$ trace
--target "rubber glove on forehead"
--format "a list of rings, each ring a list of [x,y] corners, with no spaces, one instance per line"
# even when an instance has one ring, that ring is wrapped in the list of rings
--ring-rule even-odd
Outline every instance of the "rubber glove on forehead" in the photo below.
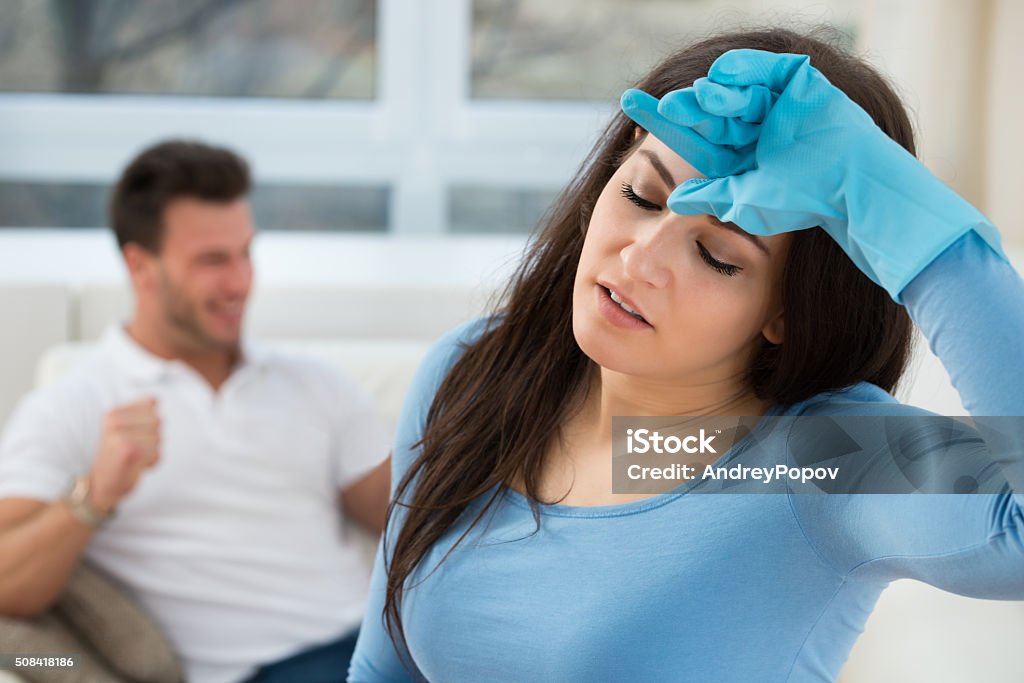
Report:
[[[627,91],[622,98],[623,111],[709,178],[691,180],[675,189],[668,201],[671,210],[684,215],[711,214],[755,234],[767,235],[819,226],[828,232],[867,276],[886,289],[898,303],[901,289],[964,232],[975,230],[1005,260],[997,230],[981,213],[932,175],[920,162],[877,127],[869,115],[811,66],[809,56],[751,50],[733,50],[716,59],[706,79],[699,79],[693,86],[666,94],[661,100],[636,90]]]
[[[632,89],[625,92],[621,99],[622,109],[641,126],[683,157],[701,173],[714,177],[740,173],[754,167],[754,146],[759,135],[761,122],[777,95],[762,87],[728,88],[703,78],[695,82],[694,86],[670,92],[659,100],[640,90]],[[732,113],[726,115],[720,114],[721,110]]]

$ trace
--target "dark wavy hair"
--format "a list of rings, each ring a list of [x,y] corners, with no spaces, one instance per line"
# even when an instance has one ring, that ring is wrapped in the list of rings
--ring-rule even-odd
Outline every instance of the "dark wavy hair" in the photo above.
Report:
[[[122,173],[111,193],[109,204],[109,218],[119,246],[123,250],[127,243],[136,243],[151,253],[158,253],[162,243],[164,210],[173,200],[183,197],[192,197],[213,202],[229,202],[247,195],[251,186],[250,170],[246,161],[230,150],[195,141],[181,140],[168,140],[148,148],[132,160]]]
[[[479,523],[511,483],[522,483],[539,527],[539,480],[543,456],[587,379],[594,363],[579,349],[572,331],[572,298],[575,275],[590,217],[598,196],[633,145],[635,124],[620,112],[614,116],[578,172],[555,203],[498,306],[500,313],[477,340],[469,344],[440,385],[429,411],[419,455],[398,483],[384,540],[387,549],[397,504],[404,510],[392,553],[386,553],[387,583],[383,617],[393,641],[406,645],[400,607],[408,578],[430,550],[474,499],[492,492],[469,528]],[[786,317],[786,337],[780,346],[764,341],[747,378],[757,397],[783,406],[864,381],[892,392],[905,369],[911,349],[912,323],[906,311],[863,274],[834,241],[819,227],[795,232],[784,269],[782,299]],[[868,113],[886,134],[913,154],[915,150],[911,123],[895,91],[877,71],[840,47],[841,35],[827,28],[803,34],[783,29],[765,29],[716,35],[671,54],[634,86],[659,98],[706,75],[714,60],[729,49],[744,48],[809,55],[813,65]]]

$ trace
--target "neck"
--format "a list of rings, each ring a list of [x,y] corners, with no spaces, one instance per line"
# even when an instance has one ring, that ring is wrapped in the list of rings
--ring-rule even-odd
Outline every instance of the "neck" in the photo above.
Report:
[[[750,387],[735,377],[726,377],[719,380],[688,385],[624,375],[602,368],[597,368],[590,383],[589,391],[581,406],[580,417],[590,425],[588,431],[595,434],[611,434],[612,418],[616,416],[713,416],[734,415],[761,416],[769,409],[769,402],[757,398]]]
[[[192,368],[198,373],[216,390],[227,380],[240,356],[240,348],[221,348],[202,346],[189,339],[187,335],[172,326],[155,321],[147,323],[139,313],[125,326],[125,331],[137,344],[150,353],[165,360],[179,360]]]

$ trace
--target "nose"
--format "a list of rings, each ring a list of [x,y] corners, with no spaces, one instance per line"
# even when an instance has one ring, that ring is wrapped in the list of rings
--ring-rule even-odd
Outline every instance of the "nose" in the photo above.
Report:
[[[253,278],[253,271],[251,262],[248,257],[235,259],[229,268],[223,283],[225,291],[231,296],[236,297],[243,298],[247,296],[251,287]]]
[[[667,287],[672,279],[672,264],[678,254],[678,234],[679,228],[675,220],[679,216],[669,216],[637,231],[629,242],[620,252],[624,274],[640,284],[659,289]]]

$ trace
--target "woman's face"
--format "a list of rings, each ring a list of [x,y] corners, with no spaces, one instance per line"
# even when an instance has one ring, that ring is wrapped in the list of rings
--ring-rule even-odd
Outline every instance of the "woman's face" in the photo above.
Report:
[[[676,186],[701,174],[652,135],[648,135],[612,177],[596,201],[574,283],[573,320],[574,335],[583,352],[603,368],[633,376],[689,384],[727,381],[743,377],[764,337],[773,343],[783,342],[783,321],[780,296],[781,276],[791,235],[755,238],[732,224],[723,224],[711,215],[681,216],[666,208],[667,197]],[[637,312],[631,315],[619,302]]]

